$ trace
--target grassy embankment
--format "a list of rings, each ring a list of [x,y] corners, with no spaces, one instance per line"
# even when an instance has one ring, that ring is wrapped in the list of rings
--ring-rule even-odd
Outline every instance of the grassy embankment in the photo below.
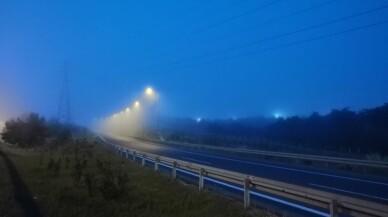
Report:
[[[256,211],[247,211],[243,209],[241,204],[207,192],[198,192],[197,188],[182,185],[171,181],[168,177],[125,160],[109,152],[99,144],[83,141],[79,141],[73,144],[57,148],[40,148],[34,151],[21,149],[0,144],[0,149],[7,154],[14,163],[40,208],[43,215],[52,217],[85,216],[108,216],[112,217],[119,216],[164,216],[169,217],[198,216],[228,216],[232,217],[243,216],[272,216],[266,212]],[[0,162],[0,176],[5,178],[0,178],[0,200],[6,200],[0,202],[0,213],[9,212],[6,216],[19,216],[18,206],[12,198],[12,187],[2,160]]]
[[[22,216],[21,208],[20,206],[16,201],[16,199],[14,193],[14,187],[10,176],[8,170],[4,161],[0,157],[0,215],[1,217],[5,216],[10,217]]]

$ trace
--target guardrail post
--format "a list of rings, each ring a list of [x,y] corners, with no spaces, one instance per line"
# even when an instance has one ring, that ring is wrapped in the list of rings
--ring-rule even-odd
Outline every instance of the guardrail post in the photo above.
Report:
[[[156,157],[154,166],[154,170],[157,171],[158,171],[158,168],[160,160],[159,157]]]
[[[248,208],[250,205],[250,180],[247,176],[244,181],[244,208]]]
[[[126,159],[129,159],[129,149],[126,149]]]
[[[205,172],[203,168],[200,168],[199,173],[199,191],[203,191],[202,190],[204,186],[204,176]]]
[[[337,217],[337,201],[335,200],[331,200],[330,205],[330,217]]]
[[[142,157],[142,162],[141,166],[144,167],[145,165],[145,158],[146,156],[143,152]]]
[[[136,151],[133,151],[133,160],[135,163],[136,159]]]
[[[172,180],[175,180],[176,178],[176,170],[177,164],[174,160],[172,167]]]

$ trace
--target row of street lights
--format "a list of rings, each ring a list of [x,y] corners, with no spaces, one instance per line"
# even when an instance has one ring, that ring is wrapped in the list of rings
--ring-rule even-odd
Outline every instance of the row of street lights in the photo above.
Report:
[[[144,94],[147,98],[152,100],[155,99],[157,103],[158,101],[158,97],[156,93],[153,89],[154,88],[148,87],[147,87],[144,92]],[[133,104],[133,109],[139,108],[140,106],[140,102],[139,100],[135,100],[135,102]],[[112,116],[116,116],[115,115],[117,116],[121,114],[122,113],[126,112],[130,112],[131,110],[130,106],[129,108],[128,106],[124,111],[117,113]]]
[[[107,118],[104,118],[103,124],[105,127],[109,126],[109,128],[113,128],[119,131],[126,130],[122,128],[133,129],[137,126],[130,126],[131,124],[141,126],[142,118],[141,118],[143,114],[146,110],[146,106],[147,102],[155,102],[155,115],[157,131],[159,131],[159,96],[155,90],[151,87],[147,87],[144,91],[140,100],[136,100],[131,104],[132,106],[126,108],[122,111],[118,112]],[[144,104],[144,109],[141,108],[143,104]]]

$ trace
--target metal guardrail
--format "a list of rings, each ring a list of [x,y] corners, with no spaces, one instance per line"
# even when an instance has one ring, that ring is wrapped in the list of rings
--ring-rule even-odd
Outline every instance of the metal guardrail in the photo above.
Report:
[[[388,169],[388,162],[368,160],[355,159],[323,156],[314,155],[298,154],[283,152],[263,151],[259,150],[243,149],[224,147],[205,145],[193,144],[189,143],[177,142],[166,142],[147,139],[132,137],[141,141],[146,141],[150,142],[163,144],[168,145],[175,145],[189,147],[199,148],[213,150],[230,152],[244,154],[253,154],[267,156],[286,158],[298,159],[303,160],[316,161],[329,163],[333,163],[350,165],[354,165],[368,167],[375,167],[379,168]]]
[[[141,158],[142,166],[145,166],[145,162],[149,161],[153,162],[155,171],[159,170],[159,165],[169,166],[172,170],[171,178],[176,180],[177,174],[177,170],[186,171],[199,177],[198,187],[200,191],[204,188],[204,180],[214,179],[219,180],[227,185],[232,186],[229,183],[239,186],[243,188],[235,187],[244,191],[244,207],[250,207],[250,196],[259,194],[256,190],[304,204],[321,209],[327,210],[327,213],[316,210],[315,214],[333,217],[342,214],[349,216],[388,217],[388,205],[372,202],[346,196],[309,188],[285,183],[268,179],[247,175],[207,166],[152,154],[131,149],[108,143],[102,138],[105,143],[119,154],[124,155],[129,159],[132,155],[132,160],[136,161],[136,157]],[[305,208],[311,211],[313,209]]]

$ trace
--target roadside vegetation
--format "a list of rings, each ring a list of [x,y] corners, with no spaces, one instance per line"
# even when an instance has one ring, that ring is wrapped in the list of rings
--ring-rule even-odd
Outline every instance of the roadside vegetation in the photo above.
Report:
[[[348,108],[338,109],[334,109],[330,112],[326,114],[321,114],[314,112],[310,115],[306,116],[278,117],[269,118],[261,117],[252,118],[218,119],[202,119],[198,120],[190,119],[174,119],[172,118],[161,121],[165,125],[162,131],[165,140],[217,146],[223,146],[285,152],[292,152],[296,153],[359,158],[374,160],[388,161],[388,103],[374,108],[353,111]],[[150,133],[149,137],[158,138]]]
[[[9,146],[1,145],[1,150],[10,157],[18,169],[25,182],[28,186],[33,197],[41,209],[43,216],[57,217],[80,216],[170,216],[199,216],[268,216],[263,213],[250,211],[249,214],[243,209],[241,204],[220,197],[207,192],[199,193],[196,187],[184,186],[172,181],[166,176],[160,173],[155,173],[150,169],[142,168],[138,165],[114,155],[96,143],[92,143],[86,140],[77,140],[72,143],[61,147],[48,147],[39,149],[35,151],[22,149]],[[14,204],[4,204],[1,209],[6,210]],[[5,200],[4,196],[0,200]],[[0,171],[4,173],[5,169]]]
[[[15,197],[14,190],[14,186],[10,177],[8,170],[4,161],[0,158],[0,212],[0,216],[3,217],[7,216],[8,217],[13,217],[22,216],[21,208],[17,201]]]
[[[76,138],[70,135],[80,133],[72,128],[65,127],[70,133],[68,137],[61,137],[56,134],[47,132],[54,131],[36,114],[31,114],[36,125],[21,120],[16,122],[19,127],[17,132],[26,139],[16,141],[18,137],[2,137],[5,141],[9,142],[8,138],[12,138],[13,144],[5,143],[0,143],[0,150],[14,165],[28,189],[26,189],[33,201],[38,207],[42,216],[58,217],[79,216],[101,217],[138,216],[146,217],[161,216],[172,217],[195,216],[224,216],[228,217],[247,216],[273,216],[266,212],[258,210],[244,210],[241,203],[207,192],[199,192],[197,187],[181,185],[178,181],[171,181],[169,177],[161,173],[155,173],[152,169],[143,168],[112,153],[92,137]],[[15,188],[19,188],[8,176],[9,170],[0,157],[0,216],[23,216],[23,207],[18,206],[20,202],[15,196]],[[8,135],[15,135],[14,131],[7,131]],[[28,128],[20,131],[20,126]],[[39,136],[31,132],[32,128]],[[64,127],[56,125],[57,129]]]

